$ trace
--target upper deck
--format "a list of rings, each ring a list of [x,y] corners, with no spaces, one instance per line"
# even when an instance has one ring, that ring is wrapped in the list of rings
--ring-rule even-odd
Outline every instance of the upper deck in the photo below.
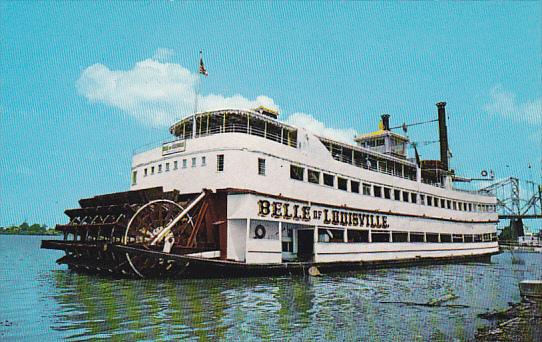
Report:
[[[391,131],[382,129],[378,131],[356,137],[357,145],[340,142],[321,136],[315,136],[328,151],[335,160],[364,169],[389,175],[413,181],[419,180],[423,183],[442,188],[446,187],[445,175],[441,173],[436,177],[433,170],[425,169],[418,164],[415,158],[408,158],[406,151],[407,138]],[[298,128],[278,120],[278,113],[262,107],[252,110],[228,109],[195,113],[174,123],[168,131],[179,140],[187,140],[219,134],[232,133],[239,133],[257,136],[294,148],[299,149],[303,142],[299,140]],[[482,195],[488,195],[480,192],[458,189],[453,190],[472,192]],[[389,144],[390,153],[386,153],[384,144]],[[373,141],[367,137],[375,137]],[[175,142],[167,142],[165,146]]]

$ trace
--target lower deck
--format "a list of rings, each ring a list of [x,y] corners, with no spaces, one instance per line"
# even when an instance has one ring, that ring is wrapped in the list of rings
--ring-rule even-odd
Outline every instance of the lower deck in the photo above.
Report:
[[[293,262],[331,263],[338,262],[365,262],[422,258],[435,258],[490,254],[498,251],[498,247],[495,222],[477,222],[471,221],[457,222],[403,214],[380,212],[318,204],[289,199],[278,199],[259,194],[236,193],[227,195],[227,237],[226,256],[222,255],[222,259],[253,264],[277,264]]]

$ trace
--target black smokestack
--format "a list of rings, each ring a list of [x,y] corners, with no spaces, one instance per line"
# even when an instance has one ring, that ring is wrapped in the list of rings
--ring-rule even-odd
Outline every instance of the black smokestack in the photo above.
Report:
[[[388,131],[390,130],[389,120],[390,116],[389,114],[383,114],[381,117],[382,120],[383,130]]]
[[[440,148],[440,157],[442,166],[445,170],[449,170],[448,159],[448,142],[446,120],[446,114],[445,110],[446,102],[438,102],[436,105],[438,109],[439,134]]]

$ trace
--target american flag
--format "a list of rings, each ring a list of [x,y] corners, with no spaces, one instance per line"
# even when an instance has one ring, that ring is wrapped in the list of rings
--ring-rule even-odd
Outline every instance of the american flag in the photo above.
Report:
[[[199,73],[205,76],[208,76],[208,73],[203,62],[202,55],[202,51],[200,51],[200,60]]]

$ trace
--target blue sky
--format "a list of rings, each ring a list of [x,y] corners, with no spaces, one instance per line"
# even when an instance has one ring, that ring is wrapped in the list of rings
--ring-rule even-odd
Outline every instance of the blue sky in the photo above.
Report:
[[[210,75],[198,85],[203,107],[263,104],[279,107],[283,120],[304,123],[322,133],[348,138],[352,133],[373,130],[381,113],[391,113],[392,125],[435,118],[437,101],[447,101],[453,167],[465,176],[477,176],[482,169],[493,169],[499,179],[512,175],[541,182],[542,132],[542,10],[539,2],[482,3],[437,2],[419,3],[231,3],[129,2],[107,3],[81,2],[0,2],[1,151],[0,226],[28,220],[50,224],[64,222],[63,209],[76,206],[78,198],[128,189],[132,150],[168,138],[167,123],[191,111],[200,48]],[[437,125],[425,125],[409,130],[410,139],[420,141],[437,140]],[[420,147],[421,158],[439,158],[436,144]]]

